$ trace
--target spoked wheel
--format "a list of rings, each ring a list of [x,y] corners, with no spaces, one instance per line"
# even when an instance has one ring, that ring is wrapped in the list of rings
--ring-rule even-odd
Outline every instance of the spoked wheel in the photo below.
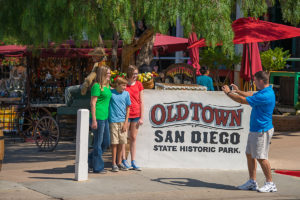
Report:
[[[40,151],[53,151],[57,145],[59,140],[59,127],[56,121],[50,116],[44,116],[38,121],[35,127],[34,136],[35,141]]]
[[[38,108],[26,107],[19,111],[19,123],[20,121],[18,131],[19,131],[19,135],[25,139],[28,138],[34,138],[34,129],[39,119],[40,119],[44,116],[51,116],[51,113],[45,108]]]

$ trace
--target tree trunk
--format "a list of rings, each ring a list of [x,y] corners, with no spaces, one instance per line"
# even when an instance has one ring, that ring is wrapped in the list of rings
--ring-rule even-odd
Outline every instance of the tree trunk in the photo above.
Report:
[[[155,39],[155,35],[153,35],[151,40],[146,43],[141,49],[137,57],[136,64],[137,67],[139,67],[144,64],[149,65],[153,58],[154,57],[153,52],[153,47]]]
[[[142,47],[149,41],[154,37],[152,37],[154,34],[154,30],[152,29],[147,29],[141,36],[141,37],[135,40],[133,40],[132,44],[126,45],[123,46],[122,53],[122,60],[121,71],[126,72],[129,65],[134,64],[135,64],[135,52],[139,50]]]
[[[119,34],[116,30],[114,33],[114,39],[112,49],[112,57],[111,59],[112,63],[113,67],[112,65],[112,70],[116,70],[117,69],[118,59],[117,53],[118,49],[118,46]]]

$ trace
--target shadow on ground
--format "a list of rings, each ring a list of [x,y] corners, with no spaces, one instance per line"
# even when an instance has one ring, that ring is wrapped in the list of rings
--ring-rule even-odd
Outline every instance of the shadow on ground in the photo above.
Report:
[[[295,137],[300,136],[300,132],[275,132],[272,138],[273,139],[281,139],[281,136],[286,136]]]
[[[76,179],[70,178],[65,178],[51,177],[28,177],[34,179],[49,180],[68,180],[73,181]]]
[[[49,169],[45,169],[31,170],[26,170],[24,171],[30,173],[45,174],[60,174],[71,173],[75,173],[75,164],[73,165],[68,165],[65,167],[61,167]],[[111,162],[104,162],[105,169],[106,168],[112,167],[111,166]]]
[[[5,152],[4,163],[24,163],[41,162],[58,161],[75,160],[76,150],[76,144],[73,142],[63,142],[59,143],[55,150],[52,152],[43,152],[39,151],[37,146],[33,143],[17,142],[16,143],[10,142],[5,141]]]
[[[229,185],[220,184],[216,183],[211,183],[195,179],[185,178],[159,178],[155,179],[152,179],[152,181],[158,182],[164,184],[172,185],[176,186],[195,187],[202,187],[218,189],[229,190],[237,190],[237,188],[233,186]]]
[[[68,165],[65,167],[61,167],[49,169],[45,169],[33,170],[26,170],[24,171],[30,173],[47,174],[60,174],[71,173],[75,173],[75,165]]]

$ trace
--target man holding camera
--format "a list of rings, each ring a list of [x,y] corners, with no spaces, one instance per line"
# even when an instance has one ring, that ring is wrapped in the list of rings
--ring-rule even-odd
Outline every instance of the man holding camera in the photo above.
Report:
[[[268,159],[268,154],[270,141],[273,135],[274,129],[272,123],[272,116],[275,105],[275,95],[271,85],[269,85],[269,76],[265,71],[260,71],[254,74],[254,82],[256,86],[259,91],[255,93],[249,92],[240,91],[236,85],[232,84],[232,90],[226,85],[222,87],[222,89],[226,95],[236,102],[243,104],[249,104],[252,108],[250,120],[250,130],[247,143],[246,152],[248,166],[249,176],[249,180],[244,184],[238,187],[238,189],[245,190],[256,190],[260,192],[276,192],[277,190],[276,185],[272,181],[271,168]],[[264,186],[258,189],[258,185],[256,181],[256,160],[258,161],[263,171],[266,178],[266,182]]]

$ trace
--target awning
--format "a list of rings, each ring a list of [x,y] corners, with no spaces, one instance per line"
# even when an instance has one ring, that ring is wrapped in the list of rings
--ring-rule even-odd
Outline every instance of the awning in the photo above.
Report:
[[[170,53],[177,51],[183,51],[187,49],[188,43],[188,39],[186,38],[176,37],[167,35],[159,34],[161,33],[156,33],[154,44],[154,49],[158,49],[162,47],[163,51]]]
[[[9,45],[3,45],[5,46],[0,46],[0,55],[11,56],[21,56],[25,53],[26,49],[26,46]]]

